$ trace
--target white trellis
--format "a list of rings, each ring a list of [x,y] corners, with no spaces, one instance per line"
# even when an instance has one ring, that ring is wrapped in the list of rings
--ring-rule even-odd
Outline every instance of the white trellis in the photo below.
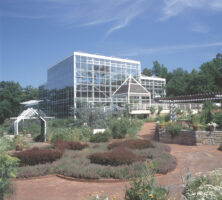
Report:
[[[29,109],[24,110],[19,116],[15,118],[16,120],[14,122],[14,134],[17,135],[18,135],[18,128],[19,122],[23,120],[23,121],[27,119],[39,119],[41,122],[41,134],[45,135],[44,136],[44,141],[46,141],[46,121],[40,112],[36,109],[32,108],[27,108]]]

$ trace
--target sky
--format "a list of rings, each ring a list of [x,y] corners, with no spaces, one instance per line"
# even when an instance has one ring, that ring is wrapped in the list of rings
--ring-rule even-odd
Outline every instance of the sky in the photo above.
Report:
[[[194,68],[198,69],[202,63],[212,60],[218,53],[222,53],[222,0],[0,0],[0,81],[12,81],[19,82],[23,87],[30,85],[37,87],[46,82],[47,73],[47,69],[59,61],[70,55],[75,51],[80,51],[90,53],[131,59],[141,61],[141,67],[153,68],[152,67],[155,60],[164,65],[171,71],[176,68],[181,67],[186,70],[190,71]]]

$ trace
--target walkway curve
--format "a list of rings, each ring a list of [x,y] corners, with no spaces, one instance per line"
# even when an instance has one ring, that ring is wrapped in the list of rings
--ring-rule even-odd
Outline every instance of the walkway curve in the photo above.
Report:
[[[34,179],[24,180],[18,180],[14,181],[15,193],[11,199],[16,200],[63,200],[89,200],[89,196],[96,196],[96,194],[102,195],[106,195],[110,197],[109,199],[124,200],[125,189],[130,186],[128,182],[100,183],[83,182],[73,181],[62,179],[56,176],[49,176],[47,177]],[[219,168],[222,168],[222,152],[217,150],[217,146],[187,146],[172,144],[170,144],[171,150],[171,154],[177,158],[178,162],[177,168],[173,171],[165,175],[161,175],[156,177],[156,183],[169,188],[170,194],[177,199],[179,199],[178,195],[179,196],[183,188],[182,177],[186,175],[188,168],[192,174],[199,172],[207,173],[206,172]],[[152,138],[155,128],[155,123],[145,123],[138,135],[143,138]]]

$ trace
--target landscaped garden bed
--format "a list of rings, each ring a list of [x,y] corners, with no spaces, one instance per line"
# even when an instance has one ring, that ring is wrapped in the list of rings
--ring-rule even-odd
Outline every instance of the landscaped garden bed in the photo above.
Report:
[[[204,144],[209,145],[219,145],[222,141],[222,112],[221,108],[215,107],[213,106],[212,102],[205,102],[202,109],[198,113],[194,114],[185,114],[177,115],[177,121],[175,122],[170,121],[167,117],[163,117],[158,120],[156,128],[156,137],[160,142],[167,143],[175,144],[194,145]]]
[[[128,179],[139,175],[141,171],[146,167],[148,163],[152,162],[155,167],[156,172],[164,174],[174,169],[177,163],[175,158],[170,154],[170,149],[167,145],[156,143],[146,146],[142,149],[131,149],[126,147],[116,148],[109,150],[108,146],[108,143],[102,143],[98,144],[88,144],[84,149],[80,150],[66,150],[61,158],[51,163],[39,164],[32,166],[23,166],[18,169],[18,178],[25,178],[45,175],[50,174],[59,174],[75,178],[94,179],[112,178],[117,179]],[[152,142],[149,141],[145,141],[149,144]]]

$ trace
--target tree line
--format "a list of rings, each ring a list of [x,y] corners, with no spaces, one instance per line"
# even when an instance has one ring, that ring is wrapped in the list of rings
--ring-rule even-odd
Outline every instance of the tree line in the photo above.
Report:
[[[4,120],[10,117],[15,117],[22,111],[23,107],[20,103],[24,101],[30,100],[33,99],[37,99],[38,95],[38,89],[31,87],[33,86],[21,87],[19,83],[17,83],[10,81],[3,81],[1,82],[0,83],[0,124],[4,122]]]
[[[169,72],[167,67],[161,64],[160,65],[158,61],[154,61],[152,69],[144,68],[142,74],[149,76],[154,76],[161,77],[166,79],[166,96],[172,96],[185,95],[201,93],[214,92],[222,91],[222,54],[218,53],[215,58],[208,62],[203,63],[199,68],[199,70],[194,69],[190,72],[181,68],[174,69],[172,72]]]

